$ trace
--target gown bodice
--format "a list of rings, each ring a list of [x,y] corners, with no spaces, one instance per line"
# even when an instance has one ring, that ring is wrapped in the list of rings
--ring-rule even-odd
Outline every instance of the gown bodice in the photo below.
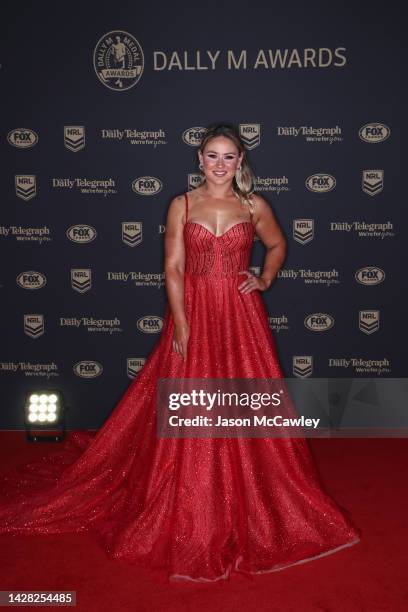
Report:
[[[187,197],[185,193],[186,203],[186,222],[184,226],[184,239],[186,256],[185,267],[185,273],[192,276],[231,277],[236,277],[238,272],[247,270],[255,233],[253,224],[249,221],[238,222],[231,226],[222,235],[217,236],[202,224],[188,220],[188,202]]]
[[[248,269],[251,248],[253,243],[254,229],[250,222],[244,222],[238,223],[229,228],[225,233],[218,237],[202,225],[198,223],[187,221],[184,227],[184,235],[186,251],[185,273],[196,276],[235,276],[238,272]]]

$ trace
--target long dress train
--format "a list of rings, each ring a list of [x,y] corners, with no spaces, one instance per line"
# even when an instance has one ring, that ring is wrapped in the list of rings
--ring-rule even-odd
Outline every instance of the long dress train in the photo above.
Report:
[[[96,536],[110,558],[165,571],[167,578],[212,581],[229,578],[231,570],[251,574],[275,571],[325,555],[357,543],[361,537],[361,530],[355,526],[348,511],[338,505],[324,489],[306,438],[158,438],[156,432],[156,383],[159,378],[283,378],[274,338],[268,324],[267,311],[258,290],[242,295],[236,287],[245,278],[237,272],[248,268],[255,229],[250,221],[236,223],[218,238],[201,224],[187,220],[184,227],[186,254],[185,281],[185,309],[190,328],[187,361],[174,352],[172,345],[174,323],[167,304],[162,333],[145,364],[96,435],[81,431],[71,432],[61,451],[15,469],[1,483],[0,534],[52,534],[89,531]]]

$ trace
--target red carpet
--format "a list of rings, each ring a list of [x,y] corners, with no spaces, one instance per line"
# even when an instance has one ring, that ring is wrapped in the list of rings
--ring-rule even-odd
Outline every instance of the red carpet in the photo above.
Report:
[[[404,439],[350,439],[312,440],[311,447],[327,489],[338,503],[350,511],[355,522],[363,530],[363,540],[349,549],[281,571],[254,577],[254,582],[232,572],[230,580],[212,584],[182,583],[163,584],[155,580],[154,574],[109,559],[88,534],[68,534],[61,536],[0,536],[0,590],[74,590],[78,596],[76,610],[87,612],[156,611],[215,611],[342,612],[400,612],[408,610],[408,496],[405,471],[408,459],[408,441]],[[6,472],[8,466],[31,460],[56,450],[56,445],[48,443],[26,444],[23,432],[1,432],[0,437],[1,472]]]

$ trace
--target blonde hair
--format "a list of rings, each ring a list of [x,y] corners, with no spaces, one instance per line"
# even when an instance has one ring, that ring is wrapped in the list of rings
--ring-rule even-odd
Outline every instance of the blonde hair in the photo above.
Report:
[[[250,197],[254,191],[254,181],[255,177],[246,157],[244,144],[235,126],[231,124],[225,124],[217,123],[209,126],[205,132],[200,145],[199,150],[203,153],[205,147],[210,140],[216,137],[221,136],[228,138],[233,141],[238,149],[239,153],[244,153],[241,164],[240,172],[236,173],[232,182],[232,188],[236,195],[242,203],[248,206],[251,212],[253,212],[254,204]]]

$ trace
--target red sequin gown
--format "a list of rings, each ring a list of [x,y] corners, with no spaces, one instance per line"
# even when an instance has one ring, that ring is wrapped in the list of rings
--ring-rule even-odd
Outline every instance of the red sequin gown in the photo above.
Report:
[[[276,571],[332,553],[360,541],[361,531],[353,523],[348,511],[342,508],[325,492],[306,440],[302,438],[158,438],[156,432],[156,382],[158,378],[270,378],[283,376],[277,357],[275,342],[268,324],[267,312],[259,291],[241,294],[236,287],[246,277],[236,272],[247,269],[255,231],[250,221],[237,223],[218,237],[200,224],[188,220],[184,227],[186,254],[185,283],[185,309],[190,328],[187,361],[172,350],[173,321],[167,304],[162,333],[144,366],[96,435],[86,432],[70,432],[62,450],[20,467],[3,480],[0,507],[0,534],[51,534],[92,531],[110,558],[165,571],[166,578],[211,581],[228,578],[232,570],[251,574]]]

